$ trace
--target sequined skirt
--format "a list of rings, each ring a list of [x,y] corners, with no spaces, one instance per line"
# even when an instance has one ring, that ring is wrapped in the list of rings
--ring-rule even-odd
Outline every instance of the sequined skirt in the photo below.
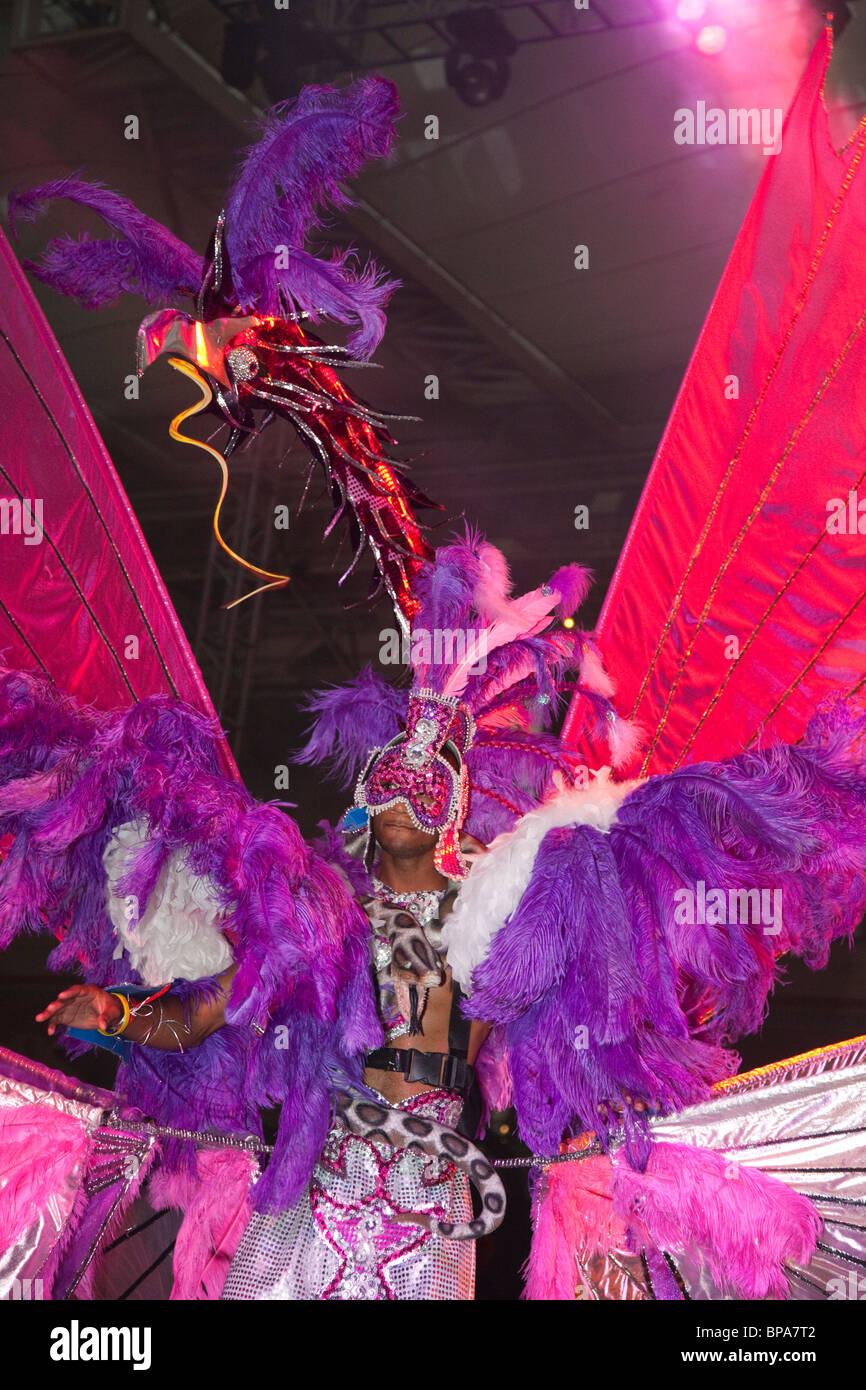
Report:
[[[307,1190],[293,1208],[275,1215],[253,1214],[231,1266],[222,1297],[227,1300],[468,1300],[474,1296],[475,1242],[446,1240],[418,1226],[396,1220],[403,1212],[432,1212],[441,1220],[461,1222],[473,1219],[469,1183],[452,1163],[365,1139],[349,1132],[339,1120],[331,1132]],[[454,1127],[459,1121],[462,1100],[452,1093],[435,1089],[407,1099],[395,1107]]]

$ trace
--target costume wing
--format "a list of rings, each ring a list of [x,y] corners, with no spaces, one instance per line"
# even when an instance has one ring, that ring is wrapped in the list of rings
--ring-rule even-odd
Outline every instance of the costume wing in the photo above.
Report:
[[[700,1300],[776,1298],[802,1300],[862,1298],[862,1272],[866,1250],[866,1185],[862,1163],[866,1093],[866,1039],[861,1037],[742,1075],[716,1086],[711,1099],[653,1124],[654,1150],[645,1173],[593,1151],[585,1136],[564,1146],[576,1159],[549,1167],[537,1191],[533,1249],[529,1264],[526,1296],[532,1299]]]
[[[0,472],[4,496],[0,502],[0,652],[4,666],[40,675],[84,704],[104,710],[128,706],[150,695],[173,695],[211,719],[215,715],[200,672],[128,500],[72,374],[3,234],[0,230]],[[224,771],[237,777],[234,761],[224,739],[219,752]]]
[[[655,460],[600,618],[596,639],[618,691],[618,711],[648,731],[641,775],[736,752],[774,736],[794,743],[824,694],[860,692],[866,679],[866,411],[862,389],[866,360],[866,119],[839,153],[831,144],[821,90],[833,43],[828,29],[816,46],[783,128],[781,151],[771,155],[712,304]],[[564,741],[578,745],[583,715],[578,694],[566,722]],[[591,766],[610,759],[582,744]]]
[[[257,1105],[282,1098],[289,1120],[282,1143],[293,1154],[273,1167],[281,1197],[303,1183],[328,1129],[331,1087],[358,1072],[357,1054],[382,1041],[366,971],[367,923],[335,875],[310,852],[293,821],[275,806],[258,804],[242,785],[189,647],[116,474],[64,359],[5,241],[0,235],[0,464],[5,494],[0,503],[0,645],[0,947],[22,931],[50,931],[58,942],[48,964],[57,969],[80,969],[86,980],[111,986],[125,981],[154,986],[179,977],[194,981],[190,997],[214,989],[213,975],[237,963],[227,1027],[187,1054],[133,1049],[118,1076],[118,1091],[145,1113],[169,1123],[255,1130]]]

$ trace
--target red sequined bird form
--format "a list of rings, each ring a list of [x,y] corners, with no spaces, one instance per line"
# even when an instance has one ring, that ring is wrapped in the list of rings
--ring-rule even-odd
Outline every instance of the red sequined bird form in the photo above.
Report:
[[[266,580],[257,591],[286,586],[288,577],[260,569],[235,553],[219,532],[220,509],[228,487],[228,459],[240,445],[249,444],[276,418],[289,420],[311,455],[310,473],[319,464],[334,504],[326,535],[347,524],[354,556],[338,583],[343,583],[368,547],[378,570],[371,597],[385,588],[404,627],[415,612],[411,586],[421,563],[431,553],[416,516],[417,509],[434,506],[405,475],[405,465],[388,456],[390,420],[404,418],[375,410],[348,389],[337,370],[367,366],[384,332],[386,302],[396,286],[372,260],[359,268],[354,252],[337,250],[326,260],[305,249],[323,206],[343,207],[352,201],[339,182],[356,174],[369,159],[386,157],[393,143],[398,104],[395,86],[380,77],[367,77],[341,89],[313,85],[263,115],[257,142],[246,153],[204,258],[124,198],[100,185],[66,177],[11,198],[11,221],[34,220],[52,200],[66,199],[97,212],[117,235],[105,240],[65,235],[51,240],[38,262],[25,263],[39,279],[88,308],[99,308],[133,292],[160,306],[141,323],[138,336],[138,372],[162,355],[199,385],[200,399],[171,422],[172,437],[205,448],[220,464],[223,480],[213,526],[221,547],[252,574]],[[229,433],[220,450],[179,432],[182,421],[204,410],[217,414]],[[345,347],[324,342],[309,330],[323,318],[352,327]]]

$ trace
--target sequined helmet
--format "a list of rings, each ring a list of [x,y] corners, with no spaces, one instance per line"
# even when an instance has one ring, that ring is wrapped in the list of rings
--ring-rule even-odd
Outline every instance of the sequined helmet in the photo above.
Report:
[[[439,832],[435,854],[436,867],[450,879],[462,875],[459,840],[468,805],[469,785],[465,758],[475,734],[475,722],[467,706],[457,698],[443,696],[428,687],[410,693],[406,729],[383,748],[374,748],[355,786],[355,807],[374,815],[400,803],[407,807],[414,826],[428,832]]]
[[[351,684],[315,693],[306,707],[316,716],[301,762],[328,762],[355,787],[354,802],[339,826],[345,832],[369,831],[371,816],[402,802],[416,828],[437,834],[435,866],[450,879],[462,879],[469,867],[459,848],[463,831],[488,842],[545,799],[556,785],[574,780],[576,757],[547,731],[564,692],[577,690],[586,694],[587,718],[606,731],[614,714],[590,635],[575,629],[571,616],[589,588],[589,572],[577,565],[563,566],[544,586],[514,599],[510,595],[511,583],[504,556],[472,531],[437,551],[434,562],[423,566],[413,588],[418,603],[407,654],[413,677],[412,690],[401,690],[367,667]]]

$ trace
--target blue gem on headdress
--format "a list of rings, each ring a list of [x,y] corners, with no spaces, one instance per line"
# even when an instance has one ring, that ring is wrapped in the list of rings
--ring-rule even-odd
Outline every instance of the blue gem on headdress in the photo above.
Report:
[[[550,694],[542,692],[537,697],[537,703],[543,705],[547,705],[550,701]]]
[[[369,821],[368,810],[364,807],[355,807],[348,808],[337,828],[341,833],[352,833],[366,829]]]
[[[554,593],[552,586],[548,584],[544,584],[541,588],[541,592],[544,597],[549,597]]]

